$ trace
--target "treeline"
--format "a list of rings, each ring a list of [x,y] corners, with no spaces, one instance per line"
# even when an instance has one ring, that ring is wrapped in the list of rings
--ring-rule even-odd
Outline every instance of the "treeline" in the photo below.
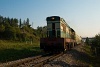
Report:
[[[45,37],[46,35],[46,26],[42,27],[39,27],[38,25],[37,29],[33,29],[29,23],[30,23],[29,18],[28,18],[22,22],[22,20],[21,19],[13,18],[6,17],[0,16],[0,39],[7,40],[23,41],[27,41],[31,40],[31,41],[35,40],[39,40],[40,37]]]
[[[87,36],[86,40],[86,44],[90,45],[91,47],[91,51],[92,49],[93,54],[98,55],[100,55],[100,34],[98,34],[96,35],[95,36],[92,40],[89,40]]]
[[[100,34],[97,34],[94,38],[91,45],[91,48],[93,52],[96,56],[100,56]]]
[[[96,34],[98,35],[94,35],[96,36],[92,38],[91,39],[90,41],[88,37],[87,36],[85,43],[88,45],[90,45],[94,47],[100,47],[100,34]]]
[[[96,47],[100,47],[100,34],[97,34],[94,38],[92,42],[92,46]]]

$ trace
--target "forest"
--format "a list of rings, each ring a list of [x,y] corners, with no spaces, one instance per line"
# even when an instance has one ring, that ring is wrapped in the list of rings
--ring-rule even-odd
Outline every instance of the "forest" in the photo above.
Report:
[[[0,38],[1,40],[5,40],[20,41],[31,41],[29,40],[34,41],[39,41],[39,38],[42,37],[46,37],[46,26],[43,27],[39,27],[38,25],[37,29],[32,28],[31,24],[30,23],[29,18],[27,18],[27,19],[22,21],[21,19],[13,18],[6,17],[0,16]]]

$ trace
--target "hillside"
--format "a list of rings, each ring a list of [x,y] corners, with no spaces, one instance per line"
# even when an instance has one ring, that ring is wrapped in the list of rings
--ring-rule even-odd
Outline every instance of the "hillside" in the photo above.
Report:
[[[39,41],[40,36],[41,37],[46,37],[46,26],[42,27],[39,27],[38,25],[37,29],[32,28],[30,24],[29,18],[28,18],[22,22],[22,20],[21,19],[13,18],[6,17],[0,16],[0,40],[6,40],[19,41],[23,42],[22,41],[24,42],[27,41],[32,41],[36,42]]]

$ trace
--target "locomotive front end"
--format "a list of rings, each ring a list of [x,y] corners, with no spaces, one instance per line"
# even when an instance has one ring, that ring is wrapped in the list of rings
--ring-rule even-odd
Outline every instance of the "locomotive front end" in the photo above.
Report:
[[[43,49],[45,51],[54,51],[52,52],[63,51],[64,49],[64,38],[41,38],[41,40],[39,41],[41,41],[40,45],[41,49]]]

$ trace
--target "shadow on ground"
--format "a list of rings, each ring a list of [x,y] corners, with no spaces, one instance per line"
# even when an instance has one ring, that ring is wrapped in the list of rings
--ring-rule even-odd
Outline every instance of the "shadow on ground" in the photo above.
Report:
[[[73,58],[75,58],[77,60],[84,61],[82,62],[90,63],[91,61],[91,60],[90,56],[83,52],[80,52],[74,49],[73,49],[67,53],[70,54],[71,54]]]
[[[71,65],[63,61],[54,61],[50,63],[50,67],[54,67],[53,66],[55,67],[56,64],[56,67],[87,67],[89,66],[77,65]]]

